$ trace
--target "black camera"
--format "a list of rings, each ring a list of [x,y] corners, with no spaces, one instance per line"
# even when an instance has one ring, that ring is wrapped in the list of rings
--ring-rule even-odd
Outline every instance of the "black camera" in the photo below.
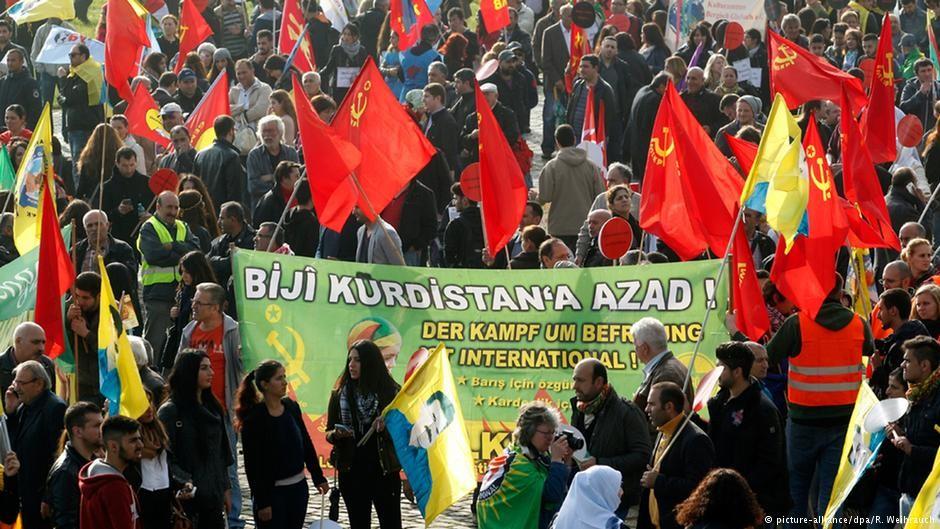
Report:
[[[584,440],[575,436],[573,433],[565,431],[561,431],[556,433],[554,439],[557,440],[563,437],[567,440],[568,445],[572,450],[576,451],[582,449],[584,446]]]

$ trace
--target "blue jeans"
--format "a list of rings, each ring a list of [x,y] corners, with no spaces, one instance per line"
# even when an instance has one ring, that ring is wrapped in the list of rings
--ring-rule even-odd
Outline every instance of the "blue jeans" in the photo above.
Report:
[[[228,529],[243,529],[246,523],[241,519],[242,501],[241,491],[238,476],[237,451],[237,437],[230,419],[226,418],[225,423],[232,455],[235,461],[228,469],[228,472],[231,485],[231,496],[232,510],[227,515]]]
[[[786,436],[787,441],[790,494],[794,504],[789,514],[794,517],[808,517],[808,505],[812,505],[816,516],[823,516],[828,505],[834,480],[837,472],[846,430],[844,425],[821,427],[795,423],[788,417]],[[815,475],[818,482],[817,497],[810,498],[810,491]],[[789,527],[801,527],[806,524],[788,524]]]
[[[48,104],[52,105],[54,101],[57,80],[56,76],[43,72],[41,72],[38,81],[41,99],[44,105]]]
[[[404,258],[406,266],[418,267],[427,265],[422,261],[422,252],[419,250],[406,250],[402,253]]]
[[[899,514],[899,503],[900,495],[899,491],[895,490],[879,485],[877,489],[874,499],[869,511],[869,518],[868,529],[890,529],[894,527],[895,523],[887,523],[888,516],[896,520]]]
[[[544,99],[542,117],[542,131],[543,137],[541,145],[542,154],[550,154],[554,152],[555,148],[555,142],[554,135],[556,123],[555,114],[555,108],[556,100],[553,91],[553,87],[546,83],[543,87]]]
[[[67,136],[72,162],[73,176],[75,188],[77,190],[79,186],[80,174],[77,164],[80,154],[90,137],[92,131],[79,130],[74,131],[69,131]]]

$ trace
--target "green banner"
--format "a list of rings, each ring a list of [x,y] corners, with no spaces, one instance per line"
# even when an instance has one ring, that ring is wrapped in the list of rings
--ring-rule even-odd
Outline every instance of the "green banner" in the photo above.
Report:
[[[264,359],[275,358],[286,365],[292,392],[306,413],[322,461],[330,454],[323,436],[330,390],[345,367],[348,343],[370,337],[381,347],[395,379],[402,383],[409,361],[421,347],[431,350],[442,341],[447,347],[479,473],[508,440],[521,404],[536,398],[554,403],[566,418],[570,418],[572,366],[585,357],[597,357],[608,367],[610,382],[621,395],[630,397],[644,377],[630,336],[630,324],[645,316],[656,317],[665,324],[671,351],[688,364],[712,292],[720,260],[609,268],[518,271],[468,270],[367,265],[238,250],[234,258],[234,275],[245,368],[250,369]],[[714,366],[714,348],[729,337],[722,323],[726,307],[726,281],[722,281],[714,314],[710,318],[694,373],[699,377]]]

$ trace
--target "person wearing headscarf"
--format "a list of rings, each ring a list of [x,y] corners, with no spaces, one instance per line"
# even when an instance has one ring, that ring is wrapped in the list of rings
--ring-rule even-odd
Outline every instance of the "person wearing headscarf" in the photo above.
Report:
[[[576,474],[566,497],[558,513],[550,526],[550,529],[619,529],[625,526],[615,513],[622,493],[620,472],[608,466],[596,465]]]

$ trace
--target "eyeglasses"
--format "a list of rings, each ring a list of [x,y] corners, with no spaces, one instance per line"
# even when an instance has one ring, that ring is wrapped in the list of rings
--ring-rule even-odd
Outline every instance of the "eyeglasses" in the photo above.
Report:
[[[536,432],[537,433],[544,435],[554,435],[554,430],[541,430],[537,429]]]
[[[24,381],[16,379],[13,380],[13,384],[19,385],[20,386],[24,386],[32,383],[39,379],[37,378],[33,378],[33,379],[26,381]]]

